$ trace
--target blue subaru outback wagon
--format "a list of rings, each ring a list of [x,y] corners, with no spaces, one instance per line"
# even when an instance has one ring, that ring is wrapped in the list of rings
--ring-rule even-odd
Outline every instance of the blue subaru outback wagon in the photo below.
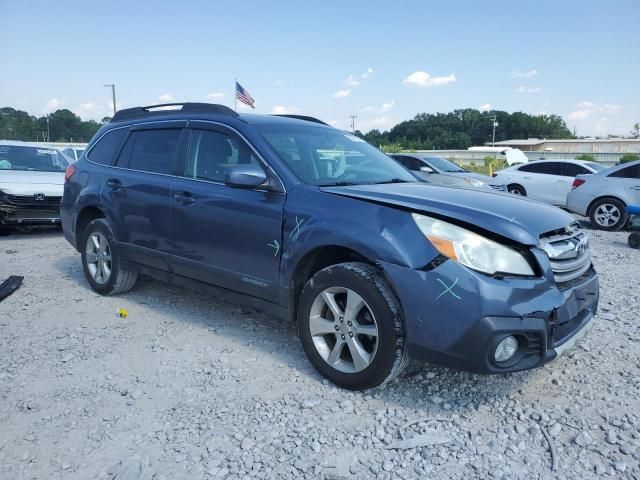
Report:
[[[66,239],[81,253],[83,269],[92,288],[105,296],[130,291],[139,274],[198,289],[222,292],[226,298],[295,318],[303,347],[312,365],[327,378],[346,389],[367,389],[395,378],[411,358],[483,373],[501,373],[533,368],[551,361],[574,344],[591,328],[598,303],[598,277],[592,265],[588,237],[572,217],[558,208],[503,194],[421,183],[397,162],[355,136],[308,117],[239,114],[221,105],[184,103],[172,110],[144,107],[121,110],[96,135],[80,160],[68,168],[60,215]]]

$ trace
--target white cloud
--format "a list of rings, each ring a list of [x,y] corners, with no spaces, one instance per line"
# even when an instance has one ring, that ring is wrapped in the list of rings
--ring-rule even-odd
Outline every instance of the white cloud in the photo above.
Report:
[[[537,70],[533,69],[532,70],[524,71],[515,70],[511,73],[513,78],[531,78],[535,76],[539,73]]]
[[[333,96],[334,98],[339,99],[347,97],[351,94],[351,89],[346,89],[344,90],[340,90],[334,93]]]
[[[157,98],[161,101],[164,102],[169,102],[173,101],[173,96],[168,93],[161,95]]]
[[[292,80],[287,81],[279,79],[275,81],[275,86],[281,87],[282,86],[289,85],[293,85],[295,82]]]
[[[218,101],[224,98],[224,93],[214,92],[215,93],[211,93],[207,94],[206,98],[209,100],[214,101]]]
[[[360,85],[360,81],[355,79],[353,76],[354,75],[349,75],[346,80],[347,85],[351,87],[357,87]]]
[[[273,114],[293,114],[299,111],[300,110],[296,107],[292,106],[273,106],[271,112]]]
[[[584,101],[579,103],[575,106],[576,110],[572,111],[568,115],[569,120],[576,121],[585,120],[595,115],[602,117],[608,115],[617,115],[621,110],[621,106],[614,104],[600,104],[590,101]]]
[[[91,119],[100,119],[105,116],[105,107],[89,101],[82,103],[75,108],[74,112],[84,120]]]
[[[237,106],[236,104],[237,110],[246,111],[248,112],[254,110],[249,106],[241,102],[237,102]]]
[[[371,130],[371,129],[388,130],[398,122],[394,118],[390,116],[383,115],[381,116],[375,117],[369,120],[364,120],[357,125],[356,125],[359,130],[365,132]]]
[[[48,101],[42,111],[42,113],[50,113],[62,108],[65,104],[65,102],[55,97]]]
[[[374,73],[374,70],[370,67],[360,76],[364,79],[368,78],[370,76]]]
[[[602,136],[610,134],[627,134],[630,129],[633,122],[631,118],[621,118],[623,110],[620,105],[608,103],[602,104],[591,101],[584,101],[575,105],[575,109],[567,115],[567,119],[572,123],[569,127],[576,127],[580,134]]]
[[[384,103],[382,105],[381,111],[383,112],[387,112],[393,108],[395,104],[395,102],[394,101],[390,101],[392,102]]]
[[[532,87],[520,86],[516,91],[519,93],[537,93],[541,92],[542,89],[539,87]]]
[[[403,80],[404,86],[421,87],[428,87],[443,86],[451,83],[455,83],[457,80],[454,74],[450,74],[446,76],[437,77],[433,77],[426,72],[420,71],[416,71]]]
[[[486,103],[481,105],[480,104],[479,111],[484,112],[489,111],[493,108],[491,104],[490,103]]]

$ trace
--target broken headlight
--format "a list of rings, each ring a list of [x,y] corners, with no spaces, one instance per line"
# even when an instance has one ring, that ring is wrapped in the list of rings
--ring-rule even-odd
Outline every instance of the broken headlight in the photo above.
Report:
[[[489,274],[501,273],[528,276],[533,276],[534,272],[526,258],[516,250],[493,241],[469,230],[441,220],[414,213],[412,217],[421,231],[440,253],[472,269]]]

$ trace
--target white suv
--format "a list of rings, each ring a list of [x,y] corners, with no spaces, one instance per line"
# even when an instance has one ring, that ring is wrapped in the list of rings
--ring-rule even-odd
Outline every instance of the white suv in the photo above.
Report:
[[[574,178],[578,175],[585,174],[593,174],[605,170],[607,166],[594,162],[568,159],[566,160],[540,160],[510,167],[495,173],[492,175],[498,179],[499,183],[506,184],[509,192],[518,195],[528,196],[533,199],[559,206],[565,206],[567,195],[571,190]]]

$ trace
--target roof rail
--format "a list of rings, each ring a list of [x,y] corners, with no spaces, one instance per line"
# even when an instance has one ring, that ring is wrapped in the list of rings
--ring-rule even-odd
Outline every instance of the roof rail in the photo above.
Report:
[[[189,102],[185,103],[169,103],[130,108],[117,111],[111,119],[112,122],[137,118],[143,118],[147,116],[156,115],[182,113],[208,113],[238,117],[237,113],[228,107],[223,105],[218,104],[200,103]],[[180,108],[165,108],[167,107],[182,107]]]
[[[286,117],[295,119],[317,123],[325,125],[330,126],[330,125],[323,121],[314,117],[302,115],[290,114],[275,114],[274,116]]]

